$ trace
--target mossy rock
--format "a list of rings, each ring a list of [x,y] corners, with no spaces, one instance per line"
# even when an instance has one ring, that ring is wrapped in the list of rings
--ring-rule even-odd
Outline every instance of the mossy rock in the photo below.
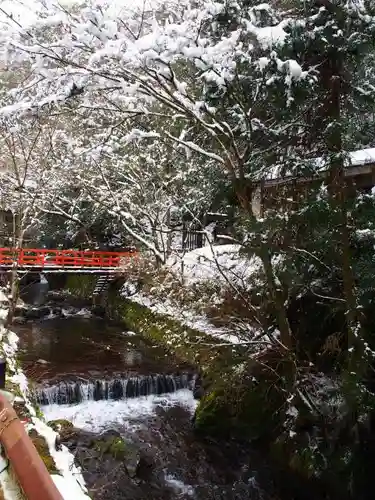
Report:
[[[94,449],[101,452],[103,454],[110,454],[113,458],[117,460],[122,461],[126,459],[128,453],[128,449],[127,444],[120,436],[113,436],[111,437],[106,437],[103,439],[98,439],[94,444]]]
[[[72,431],[74,427],[72,423],[72,422],[69,421],[64,419],[57,419],[59,420],[49,421],[48,424],[54,431],[60,433],[58,434],[63,434],[63,433]]]
[[[34,428],[29,431],[29,436],[38,452],[39,455],[43,461],[46,467],[50,474],[58,474],[59,472],[57,468],[53,458],[50,453],[48,445],[44,437],[39,434]]]
[[[91,448],[98,453],[101,458],[99,459],[111,459],[117,462],[123,462],[130,477],[135,477],[142,459],[140,449],[133,443],[129,441],[125,441],[117,431],[109,430],[104,433],[92,441]]]
[[[9,380],[9,378],[6,379],[5,390],[7,391],[18,397],[23,398],[23,395],[21,390],[19,384],[14,383]],[[7,373],[7,377],[9,377],[9,376]],[[13,375],[12,373],[9,375]]]

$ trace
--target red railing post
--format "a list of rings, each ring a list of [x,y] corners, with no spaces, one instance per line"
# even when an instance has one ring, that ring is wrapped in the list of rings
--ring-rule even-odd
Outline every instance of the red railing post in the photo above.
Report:
[[[45,260],[46,255],[44,251],[42,250],[37,252],[37,265],[43,268],[44,268],[46,263],[46,258]]]

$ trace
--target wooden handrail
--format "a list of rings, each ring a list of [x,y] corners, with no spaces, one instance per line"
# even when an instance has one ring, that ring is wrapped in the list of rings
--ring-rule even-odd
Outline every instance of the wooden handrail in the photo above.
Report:
[[[20,486],[28,500],[64,500],[52,479],[43,461],[39,455],[32,441],[26,432],[24,426],[18,417],[14,409],[3,392],[0,392],[0,441],[12,466],[12,468]],[[0,371],[5,370],[5,363],[2,359]]]
[[[15,264],[21,267],[49,267],[56,266],[60,268],[70,267],[81,268],[115,268],[120,266],[124,259],[132,259],[138,256],[138,251],[133,251],[121,252],[66,250],[22,248],[18,249],[6,248],[0,248],[0,266],[11,266]]]

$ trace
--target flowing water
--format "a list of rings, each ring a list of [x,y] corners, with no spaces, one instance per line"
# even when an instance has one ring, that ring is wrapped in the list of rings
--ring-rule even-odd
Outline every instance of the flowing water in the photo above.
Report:
[[[193,432],[192,419],[197,402],[192,395],[196,376],[193,368],[170,357],[165,351],[142,338],[102,319],[91,316],[89,312],[69,309],[57,318],[51,313],[45,319],[29,321],[16,327],[20,338],[20,359],[26,374],[33,383],[35,396],[48,420],[68,419],[78,428],[100,434],[109,430],[119,432],[127,441],[132,443],[149,456],[154,479],[120,482],[114,479],[109,480],[110,485],[98,487],[98,477],[94,478],[88,469],[83,471],[94,499],[116,500],[122,498],[145,500],[156,498],[210,500],[270,498],[264,489],[260,488],[257,481],[260,464],[257,457],[253,458],[254,467],[249,467],[250,451],[240,449],[231,444],[219,446],[203,442]]]

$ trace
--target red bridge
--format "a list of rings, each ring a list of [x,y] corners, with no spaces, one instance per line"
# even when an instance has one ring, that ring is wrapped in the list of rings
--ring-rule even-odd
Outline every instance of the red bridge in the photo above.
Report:
[[[26,271],[49,272],[59,273],[64,272],[82,272],[97,273],[101,274],[106,273],[116,272],[130,260],[138,257],[138,251],[116,252],[94,251],[64,250],[34,249],[24,248],[20,249],[4,248],[0,248],[0,270],[8,270],[14,268]]]

